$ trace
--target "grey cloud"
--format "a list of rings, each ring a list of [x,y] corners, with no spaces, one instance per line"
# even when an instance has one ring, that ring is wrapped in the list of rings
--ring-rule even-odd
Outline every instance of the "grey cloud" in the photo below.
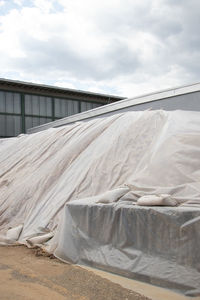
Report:
[[[195,1],[191,0],[192,1],[177,1],[176,5],[178,6],[177,15],[177,20],[181,23],[182,27],[182,31],[174,35],[173,38],[168,40],[166,46],[166,56],[168,63],[180,65],[186,72],[191,74],[191,77],[196,77],[196,80],[199,80],[200,72],[198,67],[198,63],[200,56],[200,38],[198,30],[200,26],[200,2]],[[184,2],[185,5],[179,5]]]
[[[165,5],[161,3],[160,11],[154,11],[152,8],[151,1],[145,1],[145,6],[142,1],[138,6],[134,5],[134,1],[128,8],[121,11],[117,11],[105,12],[103,17],[100,14],[97,18],[98,26],[105,34],[123,34],[126,30],[133,33],[139,31],[150,33],[155,35],[162,39],[164,38],[168,38],[169,36],[179,34],[182,30],[182,25],[180,21],[176,19],[175,13],[173,8]],[[162,13],[159,12],[162,11]]]
[[[110,48],[108,52],[107,51],[107,55],[106,59],[113,62],[113,65],[111,69],[112,76],[115,75],[115,76],[119,74],[122,75],[128,74],[135,73],[137,69],[140,65],[141,63],[139,59],[138,53],[135,52],[130,50],[127,45],[125,45],[120,41],[115,40],[110,42]]]
[[[130,73],[134,73],[139,65],[139,60],[136,53],[132,52],[119,41],[111,41],[109,49],[104,55],[106,56],[85,58],[84,55],[80,56],[74,51],[68,43],[61,38],[55,37],[47,41],[38,40],[28,36],[23,35],[21,38],[21,44],[26,54],[26,58],[18,58],[13,62],[17,68],[24,68],[27,72],[31,71],[40,72],[50,72],[54,70],[59,70],[72,75],[80,79],[94,79],[98,80],[115,77],[121,75],[125,75]]]

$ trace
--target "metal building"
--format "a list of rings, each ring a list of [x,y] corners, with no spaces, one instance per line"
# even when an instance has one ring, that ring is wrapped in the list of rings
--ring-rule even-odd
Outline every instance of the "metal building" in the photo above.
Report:
[[[194,84],[180,87],[164,90],[149,94],[144,95],[137,97],[122,100],[118,102],[113,103],[79,114],[61,119],[53,122],[49,124],[42,125],[28,130],[28,133],[32,133],[47,129],[51,127],[57,127],[72,123],[78,121],[85,121],[89,120],[93,118],[98,118],[115,114],[128,111],[136,111],[140,110],[153,109],[176,110],[181,110],[200,111],[200,83],[196,83]]]
[[[26,133],[28,129],[36,126],[57,120],[61,118],[82,112],[123,99],[122,97],[113,96],[77,90],[62,88],[51,86],[30,83],[4,79],[0,79],[0,137],[9,137],[16,136],[21,133]]]

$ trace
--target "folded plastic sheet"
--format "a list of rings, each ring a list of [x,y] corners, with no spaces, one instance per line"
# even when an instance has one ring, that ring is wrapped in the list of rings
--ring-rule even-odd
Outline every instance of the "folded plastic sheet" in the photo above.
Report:
[[[84,201],[74,201],[65,206],[63,222],[59,238],[60,242],[55,252],[56,256],[65,261],[70,261],[77,264],[82,264],[91,266],[164,287],[173,289],[191,296],[200,294],[200,209],[184,207],[175,208],[163,207],[140,207],[127,202],[123,202],[104,204],[87,203]]]
[[[108,117],[96,119],[86,122],[79,122],[59,128],[53,128],[31,135],[22,135],[16,138],[1,140],[0,145],[0,244],[7,245],[19,243],[31,246],[38,244],[45,247],[50,253],[55,253],[56,249],[60,249],[63,237],[60,233],[63,229],[63,220],[65,213],[65,205],[79,199],[84,199],[85,203],[91,203],[100,202],[109,203],[130,200],[134,203],[142,196],[160,197],[159,195],[168,194],[172,200],[176,202],[178,207],[184,206],[198,211],[200,206],[200,112],[176,111],[171,112],[161,111],[146,111],[123,113]],[[195,257],[199,249],[199,243],[192,244],[191,248]],[[192,226],[194,220],[190,219],[188,228]],[[196,276],[187,279],[196,282]],[[109,209],[111,204],[106,204],[105,208]],[[114,251],[113,256],[117,256],[118,251]],[[80,217],[87,219],[87,214]],[[112,240],[112,231],[108,230],[111,235]]]

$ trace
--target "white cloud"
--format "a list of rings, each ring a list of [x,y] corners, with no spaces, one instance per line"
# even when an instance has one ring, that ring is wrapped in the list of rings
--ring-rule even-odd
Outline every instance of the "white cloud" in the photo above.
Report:
[[[59,87],[72,89],[76,89],[76,86],[73,84],[67,81],[56,81],[54,84],[54,85]]]
[[[51,0],[32,0],[33,6],[39,9],[41,12],[48,13],[53,9],[53,1]]]
[[[24,1],[25,0],[13,0],[13,2],[17,5],[22,6]]]
[[[100,92],[131,96],[199,80],[200,72],[198,66],[200,55],[200,39],[197,28],[200,24],[200,2],[196,0],[187,1],[157,0],[126,0],[122,1],[118,0],[34,0],[30,1],[31,5],[27,6],[27,2],[22,0],[14,0],[18,7],[10,7],[7,13],[0,17],[0,77],[9,77],[20,80],[34,80],[38,82],[56,84],[62,86]]]

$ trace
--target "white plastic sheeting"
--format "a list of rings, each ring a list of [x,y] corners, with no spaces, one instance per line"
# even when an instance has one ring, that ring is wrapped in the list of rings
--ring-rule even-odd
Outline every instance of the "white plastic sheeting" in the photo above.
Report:
[[[124,202],[120,201],[116,203],[102,204],[93,203],[82,200],[67,203],[64,212],[63,222],[59,237],[60,242],[55,252],[55,256],[65,261],[70,261],[74,263],[87,265],[164,287],[170,288],[176,291],[184,293],[189,296],[200,295],[200,208],[186,207],[149,207],[133,206],[131,202]]]
[[[194,207],[198,210],[200,204],[200,113],[179,111],[168,112],[162,111],[147,111],[123,113],[109,117],[96,119],[86,122],[79,122],[63,127],[50,129],[31,135],[23,135],[13,139],[1,140],[0,147],[0,244],[8,244],[21,243],[31,246],[38,244],[46,245],[46,249],[50,252],[55,253],[64,237],[61,234],[65,221],[65,204],[71,201],[81,199],[92,204],[97,202],[100,207],[107,203],[132,201],[141,205],[142,199],[155,199],[160,199],[163,205]],[[9,234],[9,229],[14,229],[15,236]],[[65,253],[59,254],[59,258],[65,257]],[[23,228],[19,230],[21,224]]]

